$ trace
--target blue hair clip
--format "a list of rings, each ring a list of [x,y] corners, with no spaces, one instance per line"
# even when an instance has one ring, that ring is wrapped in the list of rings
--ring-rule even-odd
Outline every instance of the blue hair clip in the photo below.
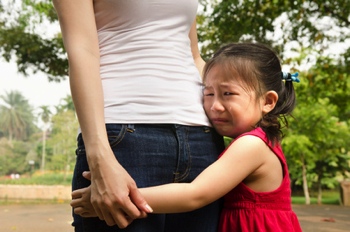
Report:
[[[293,74],[291,74],[287,72],[282,72],[282,79],[288,81],[296,82],[299,83],[300,81],[300,79],[298,77],[299,73],[298,75],[298,72],[297,72]]]

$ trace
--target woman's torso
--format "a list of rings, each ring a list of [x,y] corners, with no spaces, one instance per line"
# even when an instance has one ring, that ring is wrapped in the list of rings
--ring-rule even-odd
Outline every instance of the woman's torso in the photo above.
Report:
[[[99,36],[101,63],[101,75],[103,86],[105,102],[105,113],[106,123],[174,123],[188,125],[209,125],[202,106],[201,79],[198,71],[193,61],[188,34],[196,16],[198,1],[194,0],[96,0],[94,4],[96,21]]]

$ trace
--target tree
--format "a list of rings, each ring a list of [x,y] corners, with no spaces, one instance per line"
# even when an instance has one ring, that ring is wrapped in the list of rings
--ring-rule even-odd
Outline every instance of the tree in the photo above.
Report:
[[[41,167],[41,171],[44,172],[45,168],[45,162],[46,146],[47,132],[51,117],[52,114],[50,110],[49,106],[40,106],[41,113],[40,111],[39,116],[44,124],[43,126],[42,133],[43,131],[42,142],[42,154]]]
[[[340,121],[347,121],[350,117],[350,103],[348,100],[350,97],[350,83],[349,66],[341,61],[336,61],[330,57],[318,56],[315,65],[311,68],[310,68],[305,76],[309,85],[308,93],[304,93],[311,99],[316,99],[327,98],[330,104],[336,105],[335,112],[334,112]]]
[[[58,32],[54,35],[50,37],[45,36],[55,24],[57,28],[57,16],[50,0],[13,0],[15,1],[0,2],[0,12],[2,16],[0,19],[0,53],[4,59],[8,62],[15,58],[19,72],[27,76],[31,71],[36,72],[41,72],[46,73],[49,80],[58,82],[65,79],[67,75],[68,64],[63,46],[63,42],[61,36]]]
[[[337,133],[341,134],[348,126],[350,114],[349,92],[349,64],[350,46],[347,42],[350,38],[349,25],[350,2],[345,0],[333,1],[312,0],[314,1],[303,0],[289,1],[284,0],[266,1],[251,1],[223,0],[225,1],[205,1],[204,6],[204,12],[199,18],[199,40],[203,42],[202,53],[205,57],[209,57],[217,49],[225,43],[241,41],[256,41],[265,43],[275,48],[283,59],[283,64],[289,64],[291,71],[302,71],[301,80],[307,84],[297,89],[299,103],[294,113],[296,120],[291,124],[284,142],[288,160],[291,168],[291,176],[298,182],[303,184],[305,195],[308,199],[308,188],[317,182],[319,190],[322,186],[328,186],[332,181],[327,176],[334,176],[338,173],[343,173],[349,166],[347,162],[349,149],[348,145],[344,144],[345,139],[339,141]],[[335,49],[334,44],[343,49]]]
[[[286,49],[286,44],[297,44],[299,48],[311,46],[317,50],[316,54],[325,55],[332,44],[345,44],[350,37],[349,26],[350,2],[346,0],[329,1],[319,0],[278,0],[270,1],[260,0],[256,1],[250,0],[243,1],[233,0],[206,0],[201,2],[204,9],[202,14],[198,18],[198,24],[199,40],[202,45],[202,55],[207,58],[218,48],[223,44],[235,41],[252,40],[270,44],[278,50],[282,57]],[[14,0],[6,4],[0,2],[0,11],[3,16],[0,20],[0,53],[8,62],[15,54],[19,71],[25,74],[30,70],[46,72],[50,80],[59,81],[67,76],[68,65],[65,54],[62,39],[59,31],[50,37],[38,29],[43,28],[47,30],[54,25],[58,29],[57,16],[50,0]],[[350,54],[349,46],[345,46],[343,50],[341,57],[343,63],[349,60]],[[350,67],[346,67],[349,72]]]
[[[75,112],[71,110],[65,110],[67,111],[62,111],[53,116],[52,121],[53,125],[51,135],[48,141],[48,146],[50,146],[53,153],[52,155],[50,164],[51,170],[64,170],[66,175],[71,168],[72,164],[75,160],[75,154],[74,152],[76,148],[76,139],[78,128],[78,122],[75,116]]]
[[[312,167],[314,160],[313,153],[309,150],[312,146],[311,142],[307,136],[291,133],[290,132],[283,140],[282,144],[284,152],[286,156],[290,174],[292,180],[298,185],[302,185],[304,193],[305,199],[305,204],[309,204],[311,203],[309,191],[309,186],[311,186],[309,183],[310,176],[309,178],[308,170]]]
[[[14,173],[22,174],[23,173],[30,170],[30,168],[27,161],[26,162],[26,157],[28,150],[30,150],[32,145],[30,143],[22,141],[13,141],[10,143],[7,138],[0,138],[0,174],[3,175],[8,175]]]
[[[33,110],[26,99],[17,91],[13,91],[9,92],[6,92],[6,94],[1,96],[0,97],[5,103],[0,105],[0,126],[4,134],[8,137],[10,142],[14,139],[20,140],[24,140],[28,138],[30,134],[35,131],[35,127],[33,121],[34,121]]]
[[[321,92],[329,93],[333,85],[324,83],[321,80],[317,81],[317,87],[313,80],[304,79],[303,82],[296,86],[298,104],[293,114],[293,118],[289,120],[289,127],[286,131],[286,136],[283,142],[283,146],[290,168],[291,177],[298,183],[302,183],[307,202],[309,205],[308,188],[314,186],[318,189],[318,198],[320,204],[322,196],[322,187],[334,188],[337,183],[336,177],[345,175],[346,171],[349,171],[349,148],[347,142],[350,138],[348,124],[338,118],[339,112],[337,105],[330,103],[329,94],[321,94]],[[302,74],[302,76],[307,76],[307,74]],[[343,93],[342,96],[347,94]]]
[[[0,139],[0,175],[3,175],[8,174],[8,168],[9,156],[13,155],[12,154],[12,147],[13,149],[12,143],[9,142],[7,138],[3,137],[1,138]]]
[[[350,38],[350,33],[348,29],[350,26],[350,2],[347,0],[327,1],[321,0],[297,0],[293,1],[285,0],[277,0],[271,1],[259,0],[255,1],[251,0],[240,1],[236,0],[208,0],[202,2],[204,8],[204,12],[199,18],[199,40],[204,43],[202,51],[205,57],[210,55],[223,44],[230,42],[249,40],[262,42],[274,46],[282,54],[287,49],[285,45],[291,42],[299,45],[299,47],[315,47],[320,55],[324,54],[331,45],[344,42]],[[349,57],[350,53],[349,46],[344,48],[343,57],[345,62]]]
[[[56,109],[57,113],[64,111],[71,110],[71,111],[75,111],[75,108],[72,97],[71,95],[67,95],[65,98],[61,99],[61,103],[57,106],[56,105]]]

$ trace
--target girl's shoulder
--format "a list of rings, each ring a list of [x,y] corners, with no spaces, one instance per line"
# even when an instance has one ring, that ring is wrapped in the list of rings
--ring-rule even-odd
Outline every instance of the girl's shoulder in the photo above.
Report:
[[[236,138],[228,145],[226,149],[223,153],[224,154],[228,153],[229,154],[233,153],[232,154],[236,155],[240,154],[247,158],[247,157],[251,156],[252,158],[256,156],[256,154],[266,153],[267,152],[271,152],[270,148],[264,139],[260,136],[258,136],[254,133],[250,133],[248,132]]]
[[[264,159],[264,153],[268,156],[272,154],[280,158],[283,157],[283,153],[280,144],[272,145],[271,143],[267,138],[265,133],[262,129],[258,127],[235,138],[227,147],[220,157],[225,153],[239,154],[240,153],[246,157],[252,157],[250,158],[258,157]],[[259,154],[259,156],[256,155]]]
[[[234,140],[233,142],[243,137],[249,136],[253,136],[260,139],[261,140],[270,148],[273,152],[278,154],[282,152],[281,149],[281,144],[279,143],[277,143],[273,145],[271,141],[269,140],[268,139],[266,134],[261,127],[258,127],[254,129],[241,135]]]
[[[265,132],[259,127],[247,132],[242,134],[231,141],[227,148],[228,148],[234,144],[237,145],[238,143],[243,145],[246,143],[253,142],[257,145],[258,144],[263,145],[264,143],[267,144],[269,143]]]
[[[245,136],[246,136],[250,135],[255,136],[259,138],[265,142],[266,143],[268,143],[268,140],[266,134],[262,129],[261,127],[258,127],[254,129],[239,136],[238,138]]]

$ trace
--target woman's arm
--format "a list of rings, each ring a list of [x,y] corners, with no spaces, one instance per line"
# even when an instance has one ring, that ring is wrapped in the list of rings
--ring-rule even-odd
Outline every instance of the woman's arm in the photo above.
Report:
[[[68,55],[69,67],[69,77],[72,96],[76,110],[85,145],[87,157],[92,176],[91,189],[91,201],[99,218],[105,220],[109,226],[116,224],[120,227],[125,227],[132,221],[125,216],[124,211],[131,219],[139,217],[141,213],[139,209],[144,210],[145,200],[139,192],[134,181],[117,161],[114,156],[109,144],[105,127],[104,114],[102,85],[99,72],[100,59],[97,33],[92,0],[54,0],[53,2],[58,15],[65,47]]]
[[[201,76],[202,78],[203,67],[204,69],[205,62],[202,58],[198,47],[198,41],[196,24],[196,20],[195,20],[192,25],[190,31],[189,36],[191,43],[191,49],[193,58],[197,68],[198,69]]]

